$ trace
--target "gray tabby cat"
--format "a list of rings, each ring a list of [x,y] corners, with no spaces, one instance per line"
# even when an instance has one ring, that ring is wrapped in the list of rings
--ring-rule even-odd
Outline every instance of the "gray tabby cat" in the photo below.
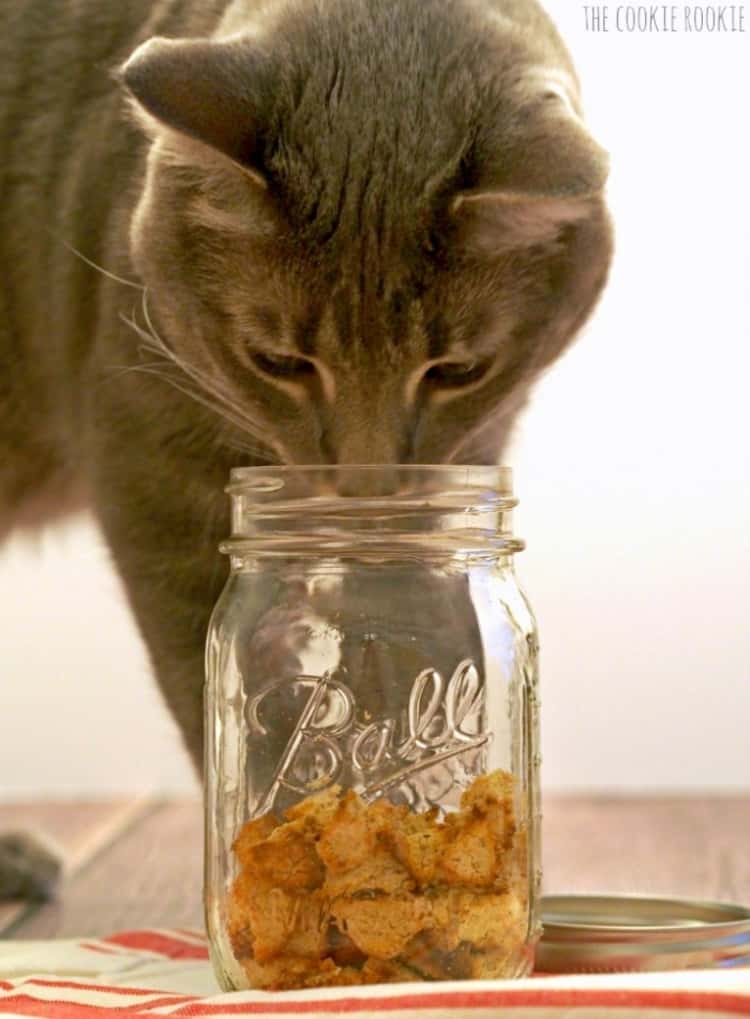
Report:
[[[229,527],[224,485],[231,467],[251,463],[497,462],[536,377],[559,356],[588,317],[604,284],[611,255],[611,234],[603,195],[608,159],[583,127],[576,75],[562,41],[535,0],[51,0],[0,0],[3,31],[0,41],[0,533],[53,520],[76,506],[90,505],[103,529],[166,699],[197,768],[201,768],[203,647],[208,616],[225,579],[225,567],[215,549]]]

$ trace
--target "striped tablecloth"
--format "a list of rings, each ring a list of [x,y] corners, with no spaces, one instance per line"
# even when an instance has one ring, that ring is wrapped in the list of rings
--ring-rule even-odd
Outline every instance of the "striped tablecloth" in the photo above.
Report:
[[[107,1019],[111,1017],[167,1016],[194,1017],[278,1016],[347,1017],[382,1016],[397,1019],[413,1016],[440,1019],[561,1019],[572,1016],[591,1019],[721,1019],[732,1016],[750,1016],[750,969],[597,976],[547,977],[516,981],[421,983],[277,993],[257,992],[219,993],[209,962],[204,934],[193,930],[144,930],[119,933],[103,939],[0,942],[0,1016],[4,1019],[33,1016],[45,1019]]]

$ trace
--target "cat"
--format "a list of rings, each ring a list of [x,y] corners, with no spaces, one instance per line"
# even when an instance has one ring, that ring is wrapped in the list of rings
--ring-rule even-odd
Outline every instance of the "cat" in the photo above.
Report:
[[[609,158],[584,127],[577,75],[560,36],[536,0],[131,0],[123,5],[90,0],[0,0],[4,31],[0,44],[0,534],[51,522],[77,507],[91,507],[103,531],[166,701],[198,772],[202,757],[201,699],[206,622],[226,577],[216,544],[229,532],[225,481],[234,466],[277,463],[498,462],[536,378],[565,350],[590,314],[606,282],[613,245],[605,192]]]

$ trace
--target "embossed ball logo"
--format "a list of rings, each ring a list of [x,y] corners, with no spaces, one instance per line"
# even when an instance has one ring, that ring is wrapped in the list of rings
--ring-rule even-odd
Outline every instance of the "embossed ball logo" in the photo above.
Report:
[[[471,659],[461,661],[447,681],[435,668],[423,669],[413,681],[406,710],[401,718],[385,717],[365,722],[349,687],[329,676],[299,676],[270,685],[250,701],[246,711],[251,735],[267,738],[271,723],[263,718],[263,703],[282,686],[304,695],[300,712],[272,778],[253,813],[259,816],[272,808],[282,788],[302,796],[321,791],[338,781],[347,759],[357,778],[357,791],[367,801],[394,790],[416,774],[455,760],[488,744],[493,736],[485,729],[485,691],[477,667]]]

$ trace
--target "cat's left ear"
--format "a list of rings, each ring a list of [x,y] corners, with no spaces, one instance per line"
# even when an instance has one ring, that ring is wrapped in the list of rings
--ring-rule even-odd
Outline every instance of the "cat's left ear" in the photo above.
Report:
[[[264,183],[258,159],[263,135],[263,94],[267,77],[267,67],[262,56],[247,38],[222,41],[195,39],[170,39],[155,37],[139,46],[119,71],[118,77],[143,111],[160,124],[198,141],[223,154]]]
[[[450,207],[468,247],[487,254],[547,243],[555,239],[565,226],[587,218],[595,206],[600,206],[609,170],[609,156],[590,135],[573,105],[559,90],[547,90],[518,114],[512,127],[496,134],[490,132],[478,140],[474,160],[476,184],[455,196]]]

